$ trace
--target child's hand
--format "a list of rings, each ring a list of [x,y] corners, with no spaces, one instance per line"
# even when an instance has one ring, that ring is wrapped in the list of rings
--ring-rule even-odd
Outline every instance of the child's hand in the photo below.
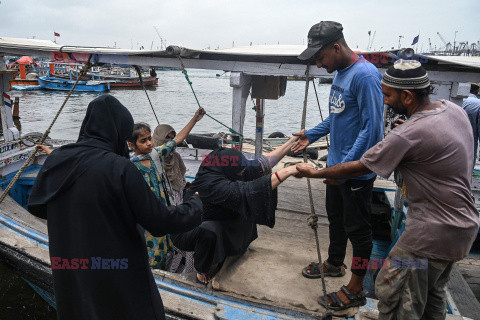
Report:
[[[197,122],[203,118],[203,117],[206,113],[206,111],[202,107],[198,109],[195,114],[193,118],[194,118],[196,122]]]
[[[41,152],[46,154],[50,154],[53,150],[44,145],[40,144],[37,144],[37,150]]]

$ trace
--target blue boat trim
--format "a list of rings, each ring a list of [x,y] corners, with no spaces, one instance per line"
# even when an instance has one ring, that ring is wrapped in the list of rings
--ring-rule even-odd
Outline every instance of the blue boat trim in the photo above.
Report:
[[[250,319],[255,320],[272,319],[307,319],[305,313],[300,315],[300,312],[290,311],[292,314],[287,314],[288,310],[283,310],[284,314],[280,315],[278,311],[268,310],[268,307],[275,309],[276,307],[265,305],[259,307],[252,305],[255,303],[248,304],[232,301],[232,297],[228,296],[228,300],[213,294],[205,293],[177,285],[169,282],[170,279],[159,280],[158,278],[154,278],[160,293],[172,293],[180,296],[184,299],[188,299],[195,303],[216,309],[215,315],[218,311],[222,313],[220,319]],[[310,318],[315,320],[315,316],[311,315]]]
[[[23,276],[22,278],[27,284],[31,286],[33,290],[39,294],[46,302],[55,309],[56,309],[56,305],[55,298],[54,294],[35,285],[25,278]]]
[[[19,223],[12,219],[1,214],[0,215],[0,226],[5,229],[14,231],[18,234],[34,242],[43,247],[48,249],[48,237],[42,233],[41,233],[34,229]]]

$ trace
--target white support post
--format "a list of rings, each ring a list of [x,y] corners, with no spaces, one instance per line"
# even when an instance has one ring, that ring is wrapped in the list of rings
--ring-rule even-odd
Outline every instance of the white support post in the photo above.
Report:
[[[251,77],[240,72],[232,72],[230,76],[230,86],[233,87],[232,117],[232,128],[241,134],[243,134],[243,130],[245,117],[246,103],[248,97],[251,84]],[[239,150],[243,147],[239,144],[240,140],[240,136],[233,134],[232,137],[233,146]]]
[[[10,87],[9,85],[9,81],[13,80],[13,71],[7,71],[4,61],[4,56],[0,54],[0,110],[4,141],[9,142],[19,139],[19,133],[18,129],[14,125],[12,116],[13,106],[12,101],[5,96],[5,92],[8,92]],[[8,106],[4,103],[7,102]]]
[[[264,126],[265,104],[265,99],[257,99],[256,102],[256,122],[255,145],[255,157],[258,158],[262,156],[263,146],[263,138]]]

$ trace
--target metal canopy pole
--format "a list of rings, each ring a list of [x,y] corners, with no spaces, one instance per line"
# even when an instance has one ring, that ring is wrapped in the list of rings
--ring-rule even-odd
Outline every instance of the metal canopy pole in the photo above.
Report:
[[[262,156],[263,147],[263,143],[264,121],[264,117],[265,99],[258,99],[257,97],[256,102],[256,117],[255,150],[255,157],[257,158],[261,156]]]

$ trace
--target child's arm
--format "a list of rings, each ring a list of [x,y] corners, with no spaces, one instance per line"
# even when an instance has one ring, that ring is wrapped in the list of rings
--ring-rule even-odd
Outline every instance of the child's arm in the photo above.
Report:
[[[285,143],[281,146],[267,154],[265,156],[269,161],[270,166],[272,167],[276,165],[291,149],[291,148],[294,144],[299,139],[298,136],[293,136]]]
[[[170,140],[164,144],[154,148],[154,149],[158,154],[162,162],[163,162],[168,155],[176,149],[177,145],[178,144],[174,141],[176,140]]]
[[[168,233],[180,233],[189,231],[201,223],[201,215],[203,211],[203,206],[198,195],[193,196],[182,204],[177,206],[165,206],[160,199],[157,198],[145,182],[142,176],[134,165],[129,165],[121,174],[122,178],[124,194],[128,203],[129,210],[124,211],[133,213],[136,222],[146,229],[154,236],[162,236]]]
[[[201,120],[206,113],[204,109],[203,108],[199,108],[196,112],[195,114],[186,126],[176,135],[174,139],[177,144],[177,145],[183,142],[198,121]]]

